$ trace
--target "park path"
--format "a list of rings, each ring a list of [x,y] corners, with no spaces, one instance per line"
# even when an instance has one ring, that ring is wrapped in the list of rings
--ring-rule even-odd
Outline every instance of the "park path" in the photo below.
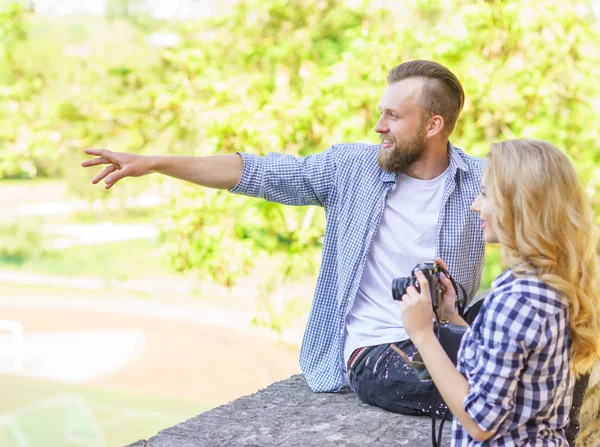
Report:
[[[79,278],[37,274],[13,270],[0,270],[0,319],[19,321],[23,325],[25,337],[24,375],[73,383],[86,383],[149,394],[192,400],[202,404],[218,405],[254,391],[299,372],[298,359],[301,331],[298,327],[286,331],[280,338],[272,332],[251,327],[250,321],[256,314],[251,302],[232,305],[232,300],[195,300],[185,297],[193,285],[182,278],[145,278],[126,281],[112,280],[109,285],[104,278]],[[153,239],[157,236],[157,226],[150,224],[55,224],[43,223],[44,231],[53,236],[54,249],[140,238]],[[42,218],[98,209],[126,207],[152,207],[160,203],[161,196],[146,195],[129,199],[124,203],[113,200],[88,204],[82,201],[60,201],[46,200],[46,191],[40,191],[36,203],[17,201],[17,194],[8,194],[13,198],[2,207],[2,217],[20,219],[34,217]],[[165,296],[164,300],[127,298],[134,292],[151,292],[156,296]],[[11,286],[31,286],[32,292],[12,294]],[[58,291],[72,290],[63,297]],[[115,298],[107,298],[106,293],[113,293]]]
[[[40,378],[39,368],[53,372],[53,380],[57,380],[57,367],[64,369],[64,381],[77,382],[77,370],[89,378],[85,383],[117,389],[189,400],[203,404],[218,405],[250,393],[298,372],[298,346],[283,343],[265,331],[249,328],[247,319],[240,313],[230,312],[230,319],[224,318],[223,311],[197,305],[173,306],[157,303],[99,299],[55,298],[39,295],[28,297],[1,296],[0,301],[0,319],[21,321],[25,332],[25,374]],[[126,334],[141,334],[126,360],[118,348],[128,343]],[[121,337],[117,346],[111,332]],[[117,363],[111,358],[118,354],[122,357]],[[96,365],[100,373],[94,375],[93,370]],[[107,371],[107,365],[115,366]]]

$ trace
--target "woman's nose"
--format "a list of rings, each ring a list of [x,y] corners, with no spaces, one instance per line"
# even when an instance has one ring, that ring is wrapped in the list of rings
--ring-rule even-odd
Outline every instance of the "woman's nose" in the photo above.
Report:
[[[481,195],[482,194],[478,195],[472,203],[470,209],[474,212],[479,213],[480,210],[479,205]]]

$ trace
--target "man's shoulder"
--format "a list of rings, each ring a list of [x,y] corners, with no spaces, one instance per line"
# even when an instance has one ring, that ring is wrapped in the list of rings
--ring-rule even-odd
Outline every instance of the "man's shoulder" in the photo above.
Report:
[[[458,147],[452,145],[453,156],[460,161],[456,163],[463,172],[463,178],[468,182],[472,182],[478,188],[482,177],[486,162],[485,158],[478,157],[466,154],[463,150]]]
[[[364,143],[339,143],[341,144],[336,144],[330,147],[329,150],[334,152],[336,156],[340,156],[356,158],[375,158],[380,148],[380,145]]]
[[[364,143],[343,143],[334,145],[327,149],[334,161],[338,169],[345,171],[348,169],[358,168],[370,170],[371,169],[379,171],[379,167],[377,163],[377,154],[380,148],[379,145]]]
[[[458,157],[463,161],[470,167],[482,170],[486,163],[486,159],[484,158],[471,155],[465,153],[464,150],[459,147],[452,145],[452,147]]]
[[[480,171],[484,169],[486,163],[486,159],[484,158],[474,156],[466,154],[463,153],[463,157],[464,156],[466,161],[469,166]]]

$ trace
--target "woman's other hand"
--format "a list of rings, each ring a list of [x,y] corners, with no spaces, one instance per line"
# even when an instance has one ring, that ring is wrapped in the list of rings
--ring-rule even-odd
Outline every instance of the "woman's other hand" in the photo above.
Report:
[[[456,293],[454,288],[449,278],[444,273],[440,273],[440,280],[444,288],[443,298],[442,315],[439,316],[441,320],[451,321],[453,316],[456,314]],[[445,270],[448,271],[447,264],[440,258],[438,258],[434,261]]]

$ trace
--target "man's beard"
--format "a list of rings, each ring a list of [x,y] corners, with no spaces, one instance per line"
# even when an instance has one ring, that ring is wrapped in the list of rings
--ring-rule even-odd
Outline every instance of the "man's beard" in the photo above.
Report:
[[[403,172],[409,166],[420,159],[425,151],[426,145],[425,128],[419,125],[419,129],[412,135],[403,139],[402,141],[395,140],[394,145],[388,149],[381,148],[377,155],[377,161],[379,165],[385,172],[392,173],[398,173]],[[381,136],[382,140],[385,137]]]

